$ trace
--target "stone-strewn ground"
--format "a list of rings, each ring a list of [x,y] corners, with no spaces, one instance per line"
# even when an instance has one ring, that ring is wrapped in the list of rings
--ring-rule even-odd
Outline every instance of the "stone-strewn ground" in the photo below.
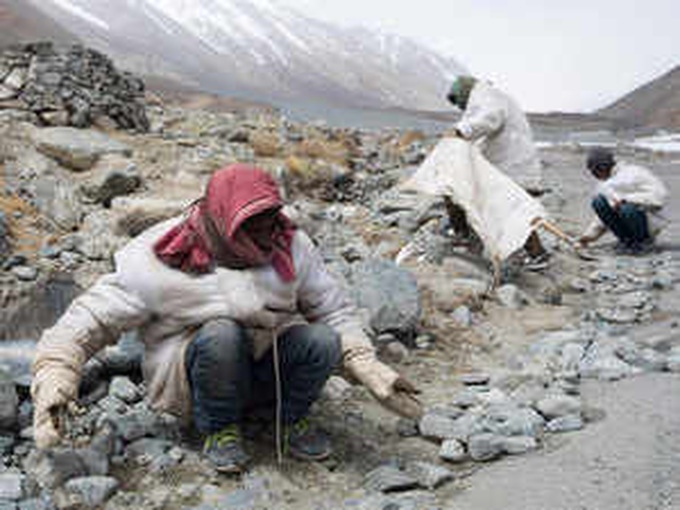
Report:
[[[421,162],[436,139],[415,131],[334,129],[321,125],[296,124],[271,115],[180,110],[157,103],[147,108],[150,132],[133,134],[108,128],[37,127],[18,115],[5,114],[0,122],[0,212],[0,298],[2,302],[0,376],[0,508],[178,508],[415,509],[454,508],[461,489],[474,483],[476,473],[485,462],[533,452],[529,458],[548,454],[563,437],[574,437],[605,416],[582,398],[582,382],[626,379],[650,372],[680,372],[680,335],[675,318],[677,261],[668,250],[639,257],[613,257],[606,243],[595,250],[601,259],[585,263],[550,236],[543,236],[554,253],[548,270],[532,273],[509,263],[503,287],[491,291],[487,263],[451,246],[441,202],[397,192],[395,186]],[[39,332],[56,318],[74,295],[112,267],[111,253],[151,223],[179,213],[199,195],[211,171],[233,161],[254,162],[275,174],[284,186],[291,216],[317,240],[331,269],[354,292],[381,356],[419,384],[428,411],[419,424],[397,419],[375,404],[365,390],[334,376],[314,412],[314,419],[332,433],[337,451],[329,461],[308,465],[289,459],[277,467],[271,431],[257,423],[249,426],[248,448],[256,455],[252,471],[240,481],[215,475],[200,457],[200,442],[188,431],[181,431],[172,417],[155,415],[146,408],[139,370],[140,350],[133,333],[89,362],[80,405],[63,448],[48,453],[36,451],[32,446],[28,364]],[[543,200],[560,225],[575,235],[586,222],[590,182],[582,167],[585,148],[570,146],[542,150],[550,192]],[[626,155],[672,176],[679,163],[669,156],[637,151]],[[414,252],[398,266],[393,260],[408,241]]]

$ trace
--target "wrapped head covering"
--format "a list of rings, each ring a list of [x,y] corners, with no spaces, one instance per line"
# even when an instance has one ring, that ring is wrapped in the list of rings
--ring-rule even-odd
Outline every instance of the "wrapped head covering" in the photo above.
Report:
[[[466,109],[470,94],[477,81],[473,76],[459,76],[454,80],[448,93],[447,98],[453,105],[457,105],[462,109]]]
[[[243,164],[234,164],[215,172],[209,180],[205,194],[190,210],[187,219],[167,232],[154,246],[155,253],[165,264],[186,272],[199,274],[209,272],[217,265],[235,269],[241,269],[271,264],[283,281],[290,282],[296,277],[291,250],[292,241],[296,227],[280,210],[283,204],[276,182],[268,173],[256,167]],[[271,234],[272,248],[268,251],[259,246],[243,226],[245,221],[264,212],[271,212],[274,216],[274,224]]]

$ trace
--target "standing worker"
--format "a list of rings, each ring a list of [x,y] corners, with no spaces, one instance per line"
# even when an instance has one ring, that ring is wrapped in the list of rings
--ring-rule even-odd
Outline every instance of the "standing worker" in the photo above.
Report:
[[[414,417],[422,412],[411,384],[379,360],[347,295],[330,275],[312,241],[281,212],[283,204],[275,180],[263,170],[238,163],[212,174],[204,195],[183,218],[170,219],[143,232],[115,255],[116,271],[101,277],[93,286],[76,299],[53,327],[42,333],[33,367],[34,437],[38,448],[50,447],[61,439],[53,417],[76,397],[84,362],[107,344],[115,343],[123,331],[138,327],[145,346],[143,370],[150,406],[157,411],[169,412],[194,425],[205,436],[204,453],[219,472],[241,472],[249,460],[242,446],[241,426],[245,418],[264,410],[282,424],[284,446],[292,455],[305,459],[323,459],[331,453],[329,439],[305,420],[309,410],[335,366],[339,363],[389,409]]]
[[[482,153],[488,161],[511,178],[532,195],[539,196],[545,191],[542,181],[541,166],[533,140],[531,129],[527,117],[512,98],[489,83],[470,76],[460,76],[453,83],[447,95],[448,100],[464,112],[454,129],[455,135],[474,143],[478,144]],[[471,234],[470,228],[465,217],[465,212],[448,197],[444,198],[452,228],[460,236],[467,239]],[[548,255],[538,236],[534,231],[524,246],[532,264],[542,264]]]
[[[648,169],[641,166],[616,162],[613,152],[608,149],[598,147],[590,150],[587,156],[586,167],[599,182],[592,203],[596,216],[579,239],[581,245],[586,246],[599,238],[609,229],[619,240],[617,251],[623,254],[639,254],[652,246],[655,238],[667,222],[660,214],[668,193],[664,183]]]

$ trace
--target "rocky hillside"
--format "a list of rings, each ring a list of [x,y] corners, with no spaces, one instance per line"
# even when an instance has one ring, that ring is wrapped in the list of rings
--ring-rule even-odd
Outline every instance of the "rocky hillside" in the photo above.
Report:
[[[615,120],[618,126],[622,128],[632,128],[639,127],[657,129],[680,130],[680,65],[665,74],[646,84],[636,89],[622,98],[597,113],[603,116]]]

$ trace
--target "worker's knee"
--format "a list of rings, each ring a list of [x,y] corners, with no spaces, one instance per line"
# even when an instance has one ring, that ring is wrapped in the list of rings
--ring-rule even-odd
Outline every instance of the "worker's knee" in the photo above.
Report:
[[[201,327],[191,345],[196,355],[209,357],[215,360],[224,359],[244,358],[250,355],[250,343],[249,338],[242,326],[234,321],[227,319],[217,319],[208,322]]]
[[[592,208],[594,209],[596,213],[601,214],[604,212],[611,210],[611,206],[610,206],[608,201],[604,195],[600,194],[594,197],[591,203]]]
[[[335,366],[340,362],[341,356],[341,344],[340,335],[333,329],[327,325],[323,324],[307,324],[305,325],[297,325],[290,328],[284,333],[283,338],[285,349],[289,351],[289,355],[298,359],[304,358],[304,361],[308,363],[330,366]]]

